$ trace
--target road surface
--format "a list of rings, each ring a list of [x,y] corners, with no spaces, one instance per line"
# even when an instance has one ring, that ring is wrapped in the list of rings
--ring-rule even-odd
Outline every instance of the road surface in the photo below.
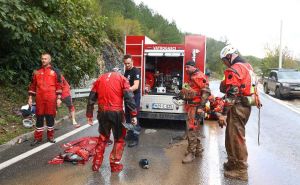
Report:
[[[19,185],[34,185],[38,184],[49,185],[92,185],[96,184],[119,185],[158,185],[162,184],[181,185],[237,185],[241,184],[268,185],[292,185],[299,184],[300,178],[300,120],[300,113],[297,108],[299,100],[278,100],[261,92],[261,98],[263,105],[261,112],[261,125],[260,146],[257,142],[258,126],[258,110],[253,107],[250,119],[246,127],[246,135],[249,157],[249,181],[245,182],[224,178],[222,165],[226,160],[226,153],[224,143],[224,129],[219,128],[215,121],[206,121],[201,130],[203,144],[205,148],[203,157],[197,159],[191,164],[181,164],[188,141],[179,141],[172,138],[184,134],[184,122],[171,122],[152,120],[144,120],[143,128],[138,147],[130,148],[126,147],[124,153],[122,161],[125,170],[118,174],[111,174],[108,159],[112,146],[106,147],[104,162],[98,173],[91,171],[91,161],[84,165],[74,165],[67,163],[60,165],[50,165],[46,163],[62,151],[59,145],[86,136],[97,136],[97,125],[80,127],[80,131],[73,128],[70,121],[66,121],[57,127],[56,133],[57,137],[62,136],[72,131],[79,131],[55,144],[46,143],[44,149],[20,160],[20,155],[27,151],[33,151],[29,141],[19,144],[0,152],[0,184]],[[150,162],[150,168],[146,170],[139,167],[138,163],[141,158],[147,158]],[[218,82],[212,82],[211,86],[214,92],[218,92]],[[85,119],[82,113],[77,119],[84,124]]]

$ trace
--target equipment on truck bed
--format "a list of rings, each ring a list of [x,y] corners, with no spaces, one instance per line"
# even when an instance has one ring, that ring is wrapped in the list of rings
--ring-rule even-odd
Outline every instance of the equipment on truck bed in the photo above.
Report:
[[[126,36],[125,41],[125,54],[131,54],[135,67],[141,70],[141,95],[140,118],[160,119],[177,120],[186,120],[186,113],[183,106],[180,106],[185,103],[183,101],[174,99],[180,91],[184,83],[188,82],[189,78],[185,71],[185,65],[187,61],[192,60],[196,62],[196,67],[202,71],[205,71],[206,37],[202,35],[186,35],[184,38],[184,43],[180,44],[158,44],[145,36]]]

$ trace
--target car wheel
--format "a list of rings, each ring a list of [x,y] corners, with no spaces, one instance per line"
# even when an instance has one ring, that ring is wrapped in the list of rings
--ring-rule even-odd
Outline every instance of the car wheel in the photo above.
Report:
[[[280,92],[280,88],[278,86],[275,90],[275,97],[279,98],[277,99],[282,99],[282,96]]]
[[[265,85],[264,83],[264,92],[267,94],[269,94],[269,90],[266,83]]]

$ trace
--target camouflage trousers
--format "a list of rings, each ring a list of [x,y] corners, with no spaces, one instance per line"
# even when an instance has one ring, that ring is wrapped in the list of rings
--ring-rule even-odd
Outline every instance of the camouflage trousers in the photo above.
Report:
[[[199,128],[193,130],[189,130],[188,132],[188,136],[187,134],[188,141],[188,145],[187,150],[188,152],[193,154],[200,153],[201,153],[203,148],[201,143],[200,136]]]
[[[228,158],[228,163],[235,169],[247,169],[248,166],[247,163],[248,154],[247,149],[245,137],[245,127],[251,113],[251,107],[244,106],[240,103],[233,105],[227,114],[227,123],[225,137],[225,147],[227,152]]]
[[[187,150],[188,152],[193,154],[197,153],[201,153],[202,147],[200,138],[200,124],[199,120],[196,120],[195,117],[197,107],[195,106],[190,106],[186,107],[186,109],[188,114],[187,123],[187,124],[189,127],[187,135],[188,141],[188,145]]]

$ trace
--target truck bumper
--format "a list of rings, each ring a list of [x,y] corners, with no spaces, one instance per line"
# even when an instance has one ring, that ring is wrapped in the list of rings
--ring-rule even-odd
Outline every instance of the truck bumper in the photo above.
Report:
[[[155,119],[170,120],[186,120],[187,116],[187,114],[185,113],[178,114],[174,113],[168,113],[152,112],[147,112],[141,111],[139,114],[139,118],[151,119]]]

